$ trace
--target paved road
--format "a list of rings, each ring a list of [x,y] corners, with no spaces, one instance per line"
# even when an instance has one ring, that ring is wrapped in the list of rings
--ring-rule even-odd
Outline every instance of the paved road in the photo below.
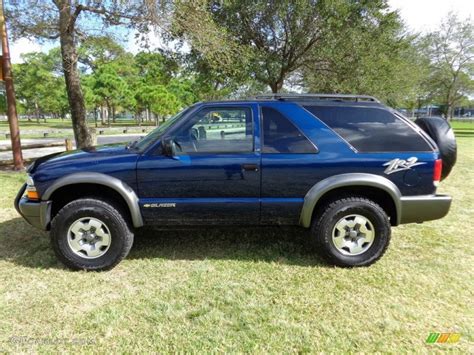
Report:
[[[29,149],[23,150],[23,155],[24,159],[32,159],[40,157],[45,155],[63,151],[64,151],[66,147],[60,146],[59,147],[55,147],[36,149]],[[98,144],[108,144],[126,142],[132,141],[138,139],[141,135],[110,135],[106,136],[98,136]],[[60,142],[64,142],[64,139],[52,138],[45,138],[43,139],[22,139],[22,145],[36,144],[47,143]],[[5,151],[0,153],[0,160],[8,160],[12,159],[12,151]],[[0,140],[0,146],[10,146],[10,141],[6,140]]]

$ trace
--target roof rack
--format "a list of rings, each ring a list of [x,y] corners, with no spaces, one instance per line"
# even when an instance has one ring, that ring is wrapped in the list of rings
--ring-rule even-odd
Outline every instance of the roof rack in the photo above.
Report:
[[[254,96],[256,99],[265,100],[278,100],[282,101],[289,100],[338,100],[352,101],[359,102],[359,101],[380,103],[380,101],[373,96],[363,95],[339,94],[297,94],[278,93],[274,94],[263,94]]]

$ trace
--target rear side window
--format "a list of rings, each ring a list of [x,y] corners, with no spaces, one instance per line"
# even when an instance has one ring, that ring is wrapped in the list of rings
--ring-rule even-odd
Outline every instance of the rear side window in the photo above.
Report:
[[[358,152],[406,152],[433,151],[428,144],[415,130],[402,120],[388,111],[376,108],[356,107],[320,106],[303,106],[337,133],[356,149]]]
[[[278,111],[269,107],[262,107],[263,125],[263,153],[316,153],[317,151],[313,144],[282,114]]]

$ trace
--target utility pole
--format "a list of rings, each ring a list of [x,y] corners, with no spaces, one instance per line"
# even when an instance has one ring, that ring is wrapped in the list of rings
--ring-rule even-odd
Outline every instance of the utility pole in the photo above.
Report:
[[[16,107],[16,101],[12,75],[12,71],[10,59],[9,48],[6,25],[4,14],[4,5],[3,0],[0,0],[0,33],[2,48],[2,64],[7,103],[7,115],[9,123],[12,151],[13,155],[14,167],[15,170],[23,170],[23,161],[17,112]]]

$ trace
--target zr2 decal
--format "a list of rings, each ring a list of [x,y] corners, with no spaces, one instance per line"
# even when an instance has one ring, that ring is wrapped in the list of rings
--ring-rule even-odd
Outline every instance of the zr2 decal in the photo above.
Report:
[[[425,162],[416,162],[419,160],[415,157],[411,157],[407,159],[406,160],[397,158],[383,164],[383,166],[387,166],[387,167],[384,171],[384,173],[388,175],[394,173],[410,169],[415,166],[426,164]]]

